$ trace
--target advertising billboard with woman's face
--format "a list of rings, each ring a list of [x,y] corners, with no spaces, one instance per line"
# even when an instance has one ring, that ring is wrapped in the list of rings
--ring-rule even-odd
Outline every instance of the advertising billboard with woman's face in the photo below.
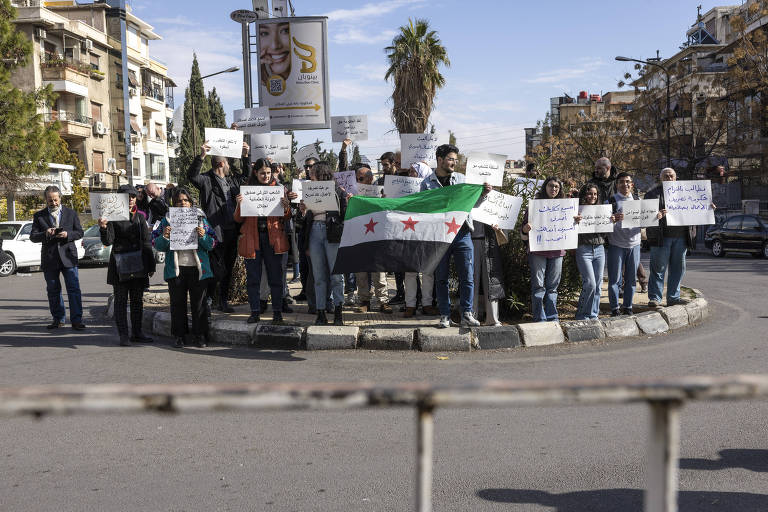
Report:
[[[291,129],[322,129],[330,127],[330,114],[327,75],[327,17],[290,17],[260,20],[255,22],[258,44],[259,66],[259,106],[269,107],[271,130]]]

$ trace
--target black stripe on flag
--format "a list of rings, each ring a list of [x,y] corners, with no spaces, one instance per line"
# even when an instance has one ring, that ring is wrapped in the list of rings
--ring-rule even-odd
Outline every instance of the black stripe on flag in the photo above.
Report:
[[[363,243],[339,248],[332,274],[344,274],[360,272],[433,272],[449,247],[451,243],[441,242],[397,240],[382,240],[380,241]]]

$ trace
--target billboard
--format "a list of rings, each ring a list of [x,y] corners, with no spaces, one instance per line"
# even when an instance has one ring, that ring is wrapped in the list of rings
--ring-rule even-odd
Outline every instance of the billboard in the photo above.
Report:
[[[258,85],[259,106],[269,108],[271,130],[330,129],[330,117],[327,51],[327,17],[289,17],[258,20],[254,22],[256,30],[259,60]]]

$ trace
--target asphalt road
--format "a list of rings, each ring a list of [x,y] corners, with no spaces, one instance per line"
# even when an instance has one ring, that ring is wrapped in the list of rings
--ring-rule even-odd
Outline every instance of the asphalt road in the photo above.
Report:
[[[148,415],[0,419],[0,510],[281,511],[402,511],[413,509],[415,423],[413,410],[164,416]],[[768,261],[744,257],[714,258],[697,256],[690,260],[685,284],[705,291],[713,316],[700,326],[653,338],[493,352],[451,353],[446,361],[420,352],[267,352],[219,347],[176,351],[163,344],[130,348],[116,347],[113,327],[90,322],[87,332],[74,334],[68,329],[52,334],[43,329],[49,318],[41,273],[0,279],[0,386],[58,383],[275,382],[279,381],[330,382],[366,380],[386,384],[425,380],[441,384],[491,378],[530,379],[760,373],[768,367]],[[441,511],[641,511],[648,418],[645,405],[534,408],[476,408],[439,411],[436,418],[434,509]],[[686,511],[768,511],[768,404],[761,401],[688,404],[683,410],[681,432],[680,509]],[[81,271],[86,308],[101,305],[109,293],[102,268]]]

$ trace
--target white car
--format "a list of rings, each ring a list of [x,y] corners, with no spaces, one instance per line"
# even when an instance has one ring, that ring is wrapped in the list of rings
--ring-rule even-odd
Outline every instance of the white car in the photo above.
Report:
[[[5,277],[13,274],[18,268],[39,267],[41,263],[41,243],[34,243],[29,239],[33,223],[29,221],[8,221],[0,223],[0,240],[2,240],[2,250],[11,258],[0,265],[0,277]],[[75,243],[79,259],[84,256],[85,250],[80,243]],[[1,262],[5,258],[0,258]]]

